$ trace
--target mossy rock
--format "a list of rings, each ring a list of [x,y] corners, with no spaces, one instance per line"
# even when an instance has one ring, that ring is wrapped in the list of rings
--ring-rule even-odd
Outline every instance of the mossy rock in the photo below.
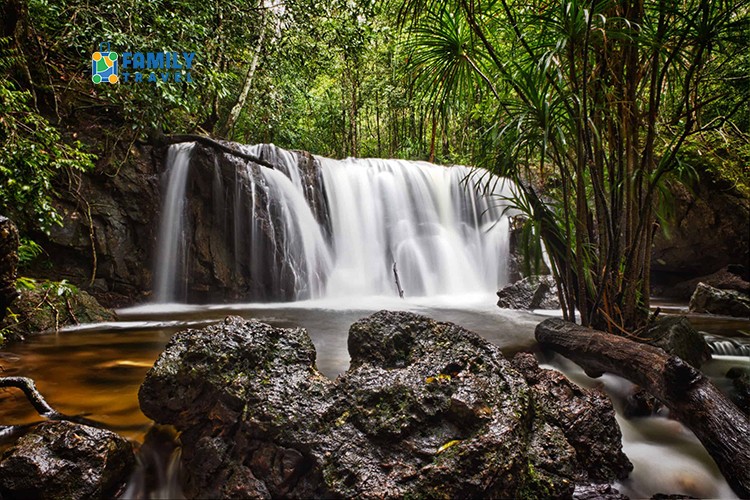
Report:
[[[111,321],[116,318],[114,312],[101,306],[95,298],[86,292],[78,290],[73,291],[67,290],[62,293],[58,293],[56,287],[47,287],[39,286],[32,290],[22,290],[19,296],[8,309],[8,313],[0,326],[0,331],[6,342],[23,340],[28,336],[57,331],[66,326],[84,323]]]

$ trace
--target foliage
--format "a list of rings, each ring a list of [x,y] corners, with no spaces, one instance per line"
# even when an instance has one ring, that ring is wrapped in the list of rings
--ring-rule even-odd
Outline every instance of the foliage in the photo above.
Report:
[[[7,310],[5,317],[0,325],[0,345],[6,340],[21,340],[27,335],[32,335],[51,329],[58,330],[62,325],[76,323],[80,320],[87,321],[100,321],[110,319],[111,315],[98,304],[93,298],[82,292],[74,285],[65,280],[58,281],[38,280],[27,277],[19,277],[16,281],[16,287],[19,292],[19,296]]]
[[[27,238],[21,238],[18,250],[19,266],[22,267],[32,261],[44,252],[42,247],[34,241]]]
[[[93,167],[93,155],[84,152],[80,142],[64,143],[57,129],[31,106],[32,97],[30,92],[18,88],[9,80],[2,79],[0,83],[0,139],[4,145],[0,160],[0,211],[13,219],[22,230],[37,227],[46,231],[53,224],[60,224],[60,218],[52,205],[53,178],[63,172],[88,170]],[[7,54],[7,41],[0,41],[5,47],[0,71],[10,58]]]
[[[641,325],[648,310],[650,256],[656,214],[664,179],[694,174],[692,167],[678,153],[694,134],[723,128],[746,101],[744,96],[728,96],[721,78],[728,73],[734,55],[746,46],[749,7],[744,1],[711,2],[700,0],[677,3],[659,1],[565,0],[534,2],[522,6],[505,0],[472,2],[461,0],[404,0],[403,15],[413,32],[412,44],[421,80],[434,89],[430,96],[436,106],[470,101],[480,88],[493,97],[494,115],[487,133],[495,146],[486,159],[489,168],[516,181],[525,200],[516,206],[528,215],[551,257],[554,272],[561,286],[565,317],[572,320],[578,310],[582,323],[615,332]],[[728,109],[711,108],[711,104],[722,97],[729,101]],[[541,190],[549,200],[543,203],[537,191]]]

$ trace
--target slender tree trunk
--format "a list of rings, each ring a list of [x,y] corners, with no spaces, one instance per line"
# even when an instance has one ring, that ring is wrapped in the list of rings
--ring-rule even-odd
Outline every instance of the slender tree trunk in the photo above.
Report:
[[[245,106],[253,81],[256,69],[262,50],[266,32],[265,20],[267,15],[268,9],[263,8],[260,22],[260,35],[254,52],[253,57],[246,76],[243,87],[238,97],[237,101],[229,113],[222,135],[226,137],[232,134],[235,126],[240,114]]]

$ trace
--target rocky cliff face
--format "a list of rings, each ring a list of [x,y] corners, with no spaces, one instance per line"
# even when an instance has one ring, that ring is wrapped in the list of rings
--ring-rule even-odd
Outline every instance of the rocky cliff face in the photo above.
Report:
[[[265,189],[266,183],[257,164],[196,144],[193,154],[187,188],[188,212],[186,233],[188,240],[186,271],[191,278],[186,300],[198,302],[244,300],[291,300],[295,298],[295,280],[300,268],[293,268],[283,250],[288,244],[283,227],[283,207],[269,199],[269,191]],[[319,163],[308,152],[294,152],[304,184],[306,200],[319,222],[330,231]],[[276,148],[270,145],[261,149],[260,158],[284,170],[285,166],[276,155]]]
[[[661,230],[656,233],[652,258],[653,285],[669,285],[692,278],[708,275],[730,264],[740,264],[746,266],[750,265],[750,201],[730,185],[705,177],[691,190],[680,184],[672,184],[670,188],[674,196],[674,214],[666,228],[666,234]]]
[[[132,147],[126,161],[116,170],[111,167],[71,178],[57,189],[56,208],[63,218],[63,225],[53,227],[49,235],[33,235],[45,250],[52,267],[40,265],[33,268],[32,275],[54,279],[65,278],[87,289],[95,270],[95,280],[90,288],[99,298],[117,295],[114,305],[141,300],[149,300],[153,284],[152,275],[159,228],[166,149],[141,145]],[[254,197],[239,194],[248,190],[251,182],[263,183],[257,165],[207,147],[196,145],[187,190],[188,204],[188,270],[191,274],[191,287],[186,298],[193,301],[220,301],[252,298],[256,300],[289,300],[293,298],[293,272],[282,258],[283,235],[274,230],[279,215],[270,204],[265,191],[258,189]],[[305,194],[319,222],[330,232],[318,161],[309,153],[297,151],[296,156],[307,190]],[[253,223],[261,236],[252,248],[248,237]],[[263,149],[262,159],[274,163],[273,147]],[[237,210],[244,214],[236,224],[234,215]]]
[[[53,265],[51,269],[45,266],[33,268],[34,275],[56,280],[66,278],[77,284],[88,286],[95,266],[96,270],[92,291],[104,294],[113,292],[136,300],[151,289],[151,263],[158,222],[160,193],[159,176],[165,151],[147,146],[133,146],[127,159],[119,169],[99,170],[70,178],[57,188],[58,196],[54,204],[63,219],[63,226],[54,226],[48,236],[36,234],[35,239],[41,244]]]

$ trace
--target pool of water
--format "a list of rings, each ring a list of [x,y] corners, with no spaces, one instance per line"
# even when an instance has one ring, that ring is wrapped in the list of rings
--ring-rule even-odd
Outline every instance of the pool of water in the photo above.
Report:
[[[189,306],[181,304],[149,305],[120,310],[116,322],[74,327],[58,333],[38,336],[0,351],[0,365],[5,376],[24,376],[34,379],[39,390],[54,408],[69,415],[82,415],[105,424],[109,428],[130,439],[140,442],[153,423],[140,412],[136,394],[145,376],[173,333],[187,327],[199,327],[218,321],[231,314],[260,320],[279,327],[305,327],[316,346],[318,370],[333,379],[348,368],[347,335],[349,327],[354,321],[381,309],[408,310],[444,321],[454,322],[481,335],[501,347],[507,356],[534,346],[534,328],[539,321],[553,314],[502,310],[494,305],[494,295],[476,295],[457,298],[448,296],[406,300],[390,297],[372,297],[344,303],[332,300],[274,304],[246,304]],[[630,478],[618,487],[635,497],[648,496],[657,492],[692,494],[696,496],[732,498],[732,493],[703,448],[691,432],[677,422],[661,417],[628,420],[618,417],[623,433],[624,448],[636,467]],[[0,390],[0,425],[28,424],[41,420],[19,390]],[[556,357],[549,366],[563,371],[577,383],[587,386],[604,385],[618,408],[629,387],[629,382],[610,375],[594,380],[587,377],[574,364]],[[750,329],[750,321],[700,316],[692,316],[697,327],[710,333],[739,335]],[[716,359],[706,370],[720,382],[729,366],[750,366],[750,358]],[[679,312],[679,307],[664,304],[664,312]]]

